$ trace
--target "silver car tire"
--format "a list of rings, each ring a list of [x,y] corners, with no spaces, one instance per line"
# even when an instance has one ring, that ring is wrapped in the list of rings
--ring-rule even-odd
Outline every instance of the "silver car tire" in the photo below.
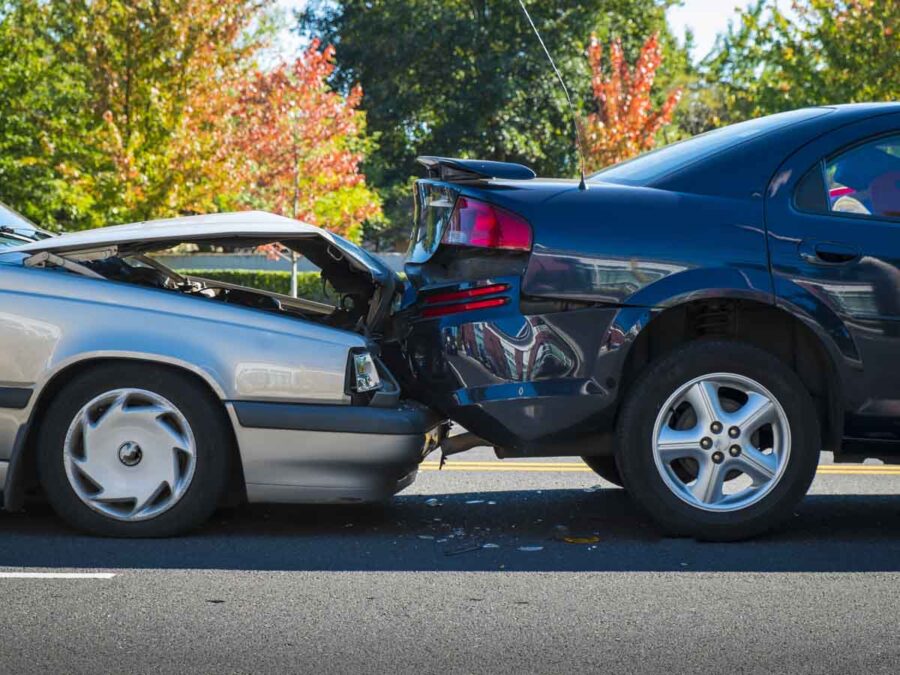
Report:
[[[164,366],[125,362],[98,366],[77,376],[59,390],[40,421],[38,444],[38,465],[42,486],[57,513],[75,527],[100,536],[150,537],[178,535],[206,521],[221,499],[227,481],[232,453],[228,422],[220,403],[190,376]]]
[[[617,423],[616,458],[627,492],[667,533],[705,540],[722,541],[745,539],[769,530],[788,517],[805,494],[814,477],[821,447],[819,424],[812,398],[796,374],[775,356],[756,347],[736,341],[702,340],[680,347],[650,364],[629,389]]]

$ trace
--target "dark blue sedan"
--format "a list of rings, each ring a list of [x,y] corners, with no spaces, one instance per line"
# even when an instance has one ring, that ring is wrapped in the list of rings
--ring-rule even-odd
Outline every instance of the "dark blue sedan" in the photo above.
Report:
[[[577,181],[540,179],[520,164],[422,157],[429,176],[416,184],[416,222],[406,270],[414,288],[405,299],[409,323],[394,359],[408,364],[406,388],[471,431],[445,447],[449,453],[477,444],[492,444],[500,457],[581,455],[600,475],[620,485],[669,532],[717,541],[757,535],[785,518],[808,490],[822,449],[833,451],[837,462],[875,457],[893,463],[900,452],[900,104],[865,104],[804,109],[741,123],[654,151],[591,176],[583,187]]]

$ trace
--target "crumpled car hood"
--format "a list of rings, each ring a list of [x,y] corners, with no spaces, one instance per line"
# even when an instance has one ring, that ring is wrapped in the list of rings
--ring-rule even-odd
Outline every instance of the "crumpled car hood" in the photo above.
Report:
[[[98,250],[115,246],[120,256],[164,248],[166,242],[179,243],[197,240],[233,240],[239,244],[241,240],[256,241],[320,239],[329,245],[327,249],[332,257],[340,255],[356,269],[367,273],[376,284],[383,285],[396,279],[395,273],[376,257],[342,237],[312,225],[274,214],[258,211],[247,211],[175,218],[134,223],[75,232],[7,248],[4,252],[31,254],[49,252],[63,255],[70,253]]]

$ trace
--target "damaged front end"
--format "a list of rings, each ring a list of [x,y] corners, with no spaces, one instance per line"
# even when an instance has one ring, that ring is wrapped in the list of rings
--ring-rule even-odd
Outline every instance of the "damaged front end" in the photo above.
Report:
[[[374,256],[343,238],[316,227],[267,213],[247,212],[139,223],[70,234],[28,243],[11,249],[15,254],[24,256],[23,264],[28,267],[55,267],[86,276],[182,293],[191,296],[278,313],[359,333],[375,341],[383,335],[395,296],[403,284],[394,272]],[[333,304],[181,273],[167,267],[154,255],[183,244],[229,248],[250,248],[278,244],[319,267],[323,283],[332,289],[338,300]]]

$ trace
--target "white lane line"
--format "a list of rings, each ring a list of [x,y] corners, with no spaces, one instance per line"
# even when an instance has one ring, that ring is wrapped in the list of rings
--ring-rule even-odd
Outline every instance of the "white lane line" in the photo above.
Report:
[[[63,572],[0,572],[0,579],[101,579],[106,580],[111,579],[118,575],[114,573],[85,573]]]

